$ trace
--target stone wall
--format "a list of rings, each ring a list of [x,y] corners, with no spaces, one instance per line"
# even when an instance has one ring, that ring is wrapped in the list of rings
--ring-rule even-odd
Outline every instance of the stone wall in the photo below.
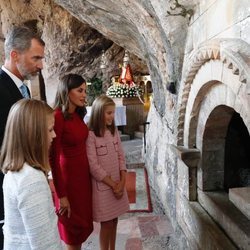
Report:
[[[250,41],[249,36],[250,32],[249,27],[250,22],[249,1],[242,1],[240,5],[235,1],[200,1],[190,23],[187,39],[183,69],[178,98],[177,151],[174,147],[175,156],[178,157],[177,198],[176,205],[177,221],[188,238],[192,249],[234,249],[238,248],[247,249],[250,243],[249,226],[249,220],[244,216],[240,219],[235,217],[239,212],[237,208],[233,207],[226,193],[218,194],[223,190],[224,177],[225,137],[233,112],[239,113],[250,133],[250,121],[249,71]],[[183,150],[188,152],[195,149],[201,154],[195,166],[190,166],[183,155]],[[209,214],[208,218],[203,217],[205,213]],[[187,191],[193,191],[191,197]],[[216,193],[205,193],[209,190]],[[193,182],[197,186],[193,190]],[[196,231],[199,227],[204,229]],[[239,221],[234,224],[234,220]],[[243,226],[240,221],[244,221]],[[197,197],[194,201],[193,197]]]

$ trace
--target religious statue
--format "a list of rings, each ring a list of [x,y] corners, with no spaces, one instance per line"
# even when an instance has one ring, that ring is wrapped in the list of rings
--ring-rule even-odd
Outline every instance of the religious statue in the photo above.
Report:
[[[131,68],[129,62],[129,53],[126,49],[125,51],[125,54],[123,60],[123,64],[121,74],[118,81],[119,81],[119,83],[127,84],[130,85],[134,85],[134,82]]]
[[[114,98],[128,98],[137,97],[140,99],[142,94],[142,90],[139,86],[135,84],[133,77],[131,68],[129,62],[129,54],[127,50],[125,50],[125,54],[123,59],[123,63],[121,73],[118,80],[115,76],[111,78],[112,82],[111,86],[107,89],[106,94],[111,97]]]

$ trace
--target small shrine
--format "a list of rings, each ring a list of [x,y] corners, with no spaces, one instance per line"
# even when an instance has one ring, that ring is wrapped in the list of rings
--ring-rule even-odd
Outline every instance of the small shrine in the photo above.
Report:
[[[112,77],[112,84],[108,89],[106,93],[109,96],[113,98],[133,98],[133,97],[137,98],[141,98],[143,92],[142,88],[134,82],[131,67],[129,63],[129,54],[127,50],[125,50],[125,56],[124,54],[123,64],[121,68],[121,73],[118,79],[116,78],[118,77]]]
[[[149,109],[149,105],[150,101],[148,97],[148,92],[146,88],[146,83],[141,79],[144,77],[135,77],[136,81],[134,79],[131,67],[129,63],[129,52],[125,49],[125,54],[123,59],[123,63],[121,68],[121,72],[119,76],[113,76],[111,86],[107,90],[106,94],[112,98],[116,104],[117,107],[124,106],[126,107],[126,120],[127,120],[126,124],[122,129],[124,133],[129,134],[131,138],[134,138],[135,131],[139,131],[141,126],[146,120],[147,114]],[[147,79],[151,83],[149,75],[144,79]],[[144,96],[146,92],[147,96]]]

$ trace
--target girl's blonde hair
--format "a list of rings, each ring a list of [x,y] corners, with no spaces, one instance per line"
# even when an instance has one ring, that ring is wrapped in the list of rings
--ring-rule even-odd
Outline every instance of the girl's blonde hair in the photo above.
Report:
[[[44,102],[32,99],[22,99],[13,105],[9,113],[6,125],[0,158],[0,165],[3,172],[6,173],[10,171],[16,172],[22,169],[24,162],[35,168],[42,170],[46,173],[50,170],[48,153],[49,155],[48,126],[48,121],[49,115],[53,115],[53,109]]]
[[[104,114],[105,110],[106,107],[111,106],[115,106],[115,104],[113,100],[107,96],[106,95],[102,95],[98,97],[97,97],[93,103],[91,111],[91,114],[88,125],[89,129],[93,131],[94,132],[96,136],[100,137],[104,136],[104,134],[106,127]],[[115,124],[114,119],[112,123],[109,127],[108,125],[108,128],[112,134],[113,136],[115,132]]]

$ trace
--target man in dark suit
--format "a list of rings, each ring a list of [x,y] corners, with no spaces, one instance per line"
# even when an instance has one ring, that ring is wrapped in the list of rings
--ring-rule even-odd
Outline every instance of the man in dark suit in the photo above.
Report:
[[[23,27],[13,27],[11,31],[7,35],[4,46],[5,54],[5,60],[4,64],[0,70],[0,148],[3,142],[4,132],[8,114],[11,107],[18,100],[26,97],[22,88],[25,88],[29,95],[29,91],[26,85],[22,86],[24,80],[31,80],[38,75],[43,66],[41,61],[44,57],[44,43],[33,31],[26,27],[22,26]],[[0,249],[3,249],[3,240],[2,227],[4,218],[3,195],[2,187],[3,175],[1,172],[0,177]]]

